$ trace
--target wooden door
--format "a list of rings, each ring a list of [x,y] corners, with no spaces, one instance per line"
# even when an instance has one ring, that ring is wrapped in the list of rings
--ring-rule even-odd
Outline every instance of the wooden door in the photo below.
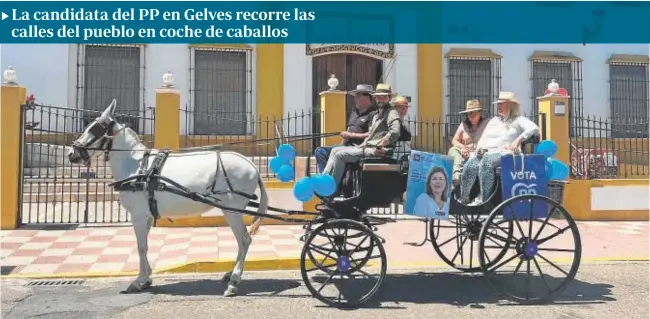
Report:
[[[315,57],[312,59],[312,94],[313,110],[317,115],[313,117],[312,130],[314,135],[321,133],[319,111],[320,113],[320,92],[328,90],[327,81],[333,73],[339,81],[338,90],[347,91],[354,89],[359,84],[369,84],[374,87],[382,81],[383,71],[383,61],[378,59],[362,55],[352,54],[333,54]],[[346,97],[346,122],[350,113],[354,108],[354,99],[351,95]],[[320,138],[314,138],[314,148],[320,145]]]

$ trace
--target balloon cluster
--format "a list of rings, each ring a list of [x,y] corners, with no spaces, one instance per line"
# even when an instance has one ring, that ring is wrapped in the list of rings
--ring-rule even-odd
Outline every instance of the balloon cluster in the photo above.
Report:
[[[322,196],[330,196],[335,192],[336,188],[336,184],[334,180],[330,175],[324,174],[316,174],[309,177],[304,177],[299,180],[295,183],[293,191],[294,195],[299,201],[306,202],[310,200],[314,194],[314,192]]]
[[[567,180],[569,176],[569,169],[567,165],[563,163],[559,160],[553,157],[557,152],[558,148],[556,143],[550,140],[543,140],[537,147],[534,154],[540,154],[544,155],[546,159],[545,164],[545,170],[546,176],[548,181],[555,180]]]
[[[283,144],[278,147],[277,152],[277,156],[271,159],[269,165],[271,171],[277,175],[278,179],[282,182],[289,182],[294,179],[295,175],[295,171],[292,164],[294,160],[296,155],[296,151],[294,147],[288,144]]]

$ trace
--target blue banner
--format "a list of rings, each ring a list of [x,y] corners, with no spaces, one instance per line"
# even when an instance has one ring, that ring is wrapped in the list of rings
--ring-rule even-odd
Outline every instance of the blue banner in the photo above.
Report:
[[[452,173],[453,159],[449,156],[418,151],[411,151],[406,193],[405,213],[411,215],[428,218],[437,219],[448,219],[450,201],[452,186]]]
[[[424,2],[398,1],[376,2],[359,1],[253,2],[236,1],[214,2],[192,1],[160,1],[156,2],[130,1],[74,1],[7,1],[0,6],[1,20],[0,43],[329,43],[352,44],[425,43],[650,43],[650,3],[619,1],[600,2],[544,1],[498,2],[482,1]]]
[[[502,198],[504,201],[510,198],[521,195],[534,194],[548,196],[548,182],[545,171],[545,156],[540,154],[528,155],[523,155],[505,155],[501,159]],[[518,219],[529,219],[532,210],[533,218],[545,218],[549,212],[548,205],[538,200],[533,200],[532,206],[529,200],[515,202],[504,208],[504,219],[512,219],[514,215]]]

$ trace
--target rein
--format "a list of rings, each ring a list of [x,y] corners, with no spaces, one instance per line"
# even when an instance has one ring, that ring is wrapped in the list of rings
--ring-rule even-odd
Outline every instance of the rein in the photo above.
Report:
[[[78,145],[74,147],[85,150],[104,151],[107,159],[109,152],[133,152],[140,151],[144,152],[151,151],[151,149],[147,148],[141,150],[125,149],[112,149],[112,139],[126,128],[128,127],[125,124],[121,129],[115,132],[111,135],[105,134],[100,138],[105,139],[100,143],[99,147],[89,147]],[[248,141],[244,141],[230,142],[205,146],[172,149],[167,151],[171,152],[176,152],[180,153],[189,151],[202,150],[208,150],[219,149],[227,146],[243,144],[254,142],[260,142],[254,146],[269,145],[269,142],[276,140],[278,138],[266,138],[268,139],[263,139]],[[332,132],[330,133],[299,135],[295,135],[297,136],[286,138],[290,141],[310,140],[308,139],[327,137],[339,135],[339,132]],[[92,144],[97,140],[95,139],[87,144]],[[112,122],[111,127],[115,124]],[[265,142],[267,143],[260,143]]]

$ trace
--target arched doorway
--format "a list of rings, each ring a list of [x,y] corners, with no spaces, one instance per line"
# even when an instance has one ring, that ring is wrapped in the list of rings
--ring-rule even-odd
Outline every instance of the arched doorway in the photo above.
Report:
[[[319,93],[328,89],[327,81],[332,73],[335,75],[339,81],[338,90],[347,91],[354,89],[357,84],[369,84],[375,87],[378,83],[382,81],[383,73],[383,60],[364,55],[343,53],[336,53],[327,55],[315,56],[312,61],[312,92],[313,110],[317,115],[320,110],[320,97]],[[346,97],[346,121],[350,113],[354,108],[354,99],[351,95]],[[314,135],[320,133],[320,116],[314,116],[312,126]],[[314,148],[320,145],[320,139],[314,139]]]

